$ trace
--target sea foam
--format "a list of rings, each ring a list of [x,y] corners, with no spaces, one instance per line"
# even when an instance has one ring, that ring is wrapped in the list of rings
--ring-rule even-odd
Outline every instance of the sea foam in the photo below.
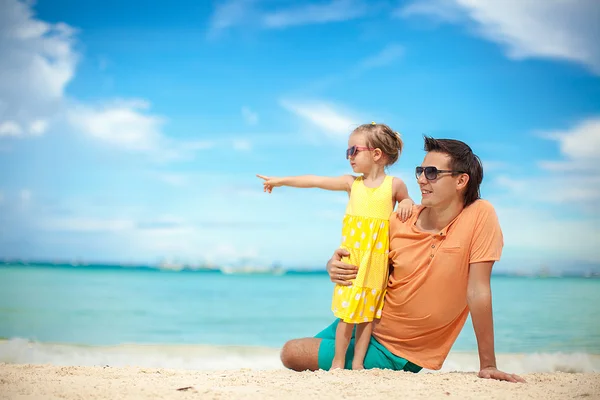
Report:
[[[272,369],[283,368],[279,358],[279,350],[271,348],[232,346],[184,345],[165,345],[125,344],[113,346],[95,346],[33,342],[25,339],[16,338],[0,342],[0,362],[23,364],[48,364],[64,366],[103,366],[120,367],[131,366],[196,370],[216,370],[246,368],[259,369]]]
[[[181,345],[125,344],[113,346],[94,346],[35,342],[19,338],[0,341],[0,362],[23,364],[48,364],[64,366],[105,366],[118,367],[133,366],[151,368],[162,368],[196,370],[218,370],[248,368],[262,370],[279,369],[283,368],[279,358],[279,349],[275,348],[243,346]],[[498,367],[505,371],[519,374],[539,372],[567,372],[571,373],[582,372],[600,372],[600,355],[581,353],[502,353],[497,355]],[[477,353],[451,352],[440,372],[461,371],[468,372],[477,371],[479,364]],[[426,373],[434,373],[438,371],[425,370]]]

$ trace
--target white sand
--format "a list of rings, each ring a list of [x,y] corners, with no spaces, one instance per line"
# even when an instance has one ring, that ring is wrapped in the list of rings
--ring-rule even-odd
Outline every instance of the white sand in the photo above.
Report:
[[[480,379],[473,373],[422,373],[416,374],[384,370],[317,372],[306,372],[298,373],[286,370],[256,370],[194,371],[127,367],[123,368],[107,367],[66,367],[47,365],[0,364],[0,399],[118,399],[125,398],[148,399],[297,399],[367,399],[392,398],[405,400],[412,399],[545,399],[600,399],[600,373],[539,373],[522,375],[529,383],[519,384]],[[176,389],[190,387],[184,391]]]

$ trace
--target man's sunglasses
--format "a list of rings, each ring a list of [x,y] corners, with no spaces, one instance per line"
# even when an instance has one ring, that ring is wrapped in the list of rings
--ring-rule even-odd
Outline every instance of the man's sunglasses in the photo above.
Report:
[[[346,150],[346,158],[348,159],[351,157],[355,156],[359,151],[366,150],[375,150],[375,148],[366,147],[362,146],[356,146],[356,145],[351,147]]]
[[[434,180],[438,179],[438,175],[442,173],[467,173],[463,171],[447,170],[440,170],[433,166],[428,166],[424,167],[418,166],[415,169],[415,175],[417,179],[424,173],[427,180]]]

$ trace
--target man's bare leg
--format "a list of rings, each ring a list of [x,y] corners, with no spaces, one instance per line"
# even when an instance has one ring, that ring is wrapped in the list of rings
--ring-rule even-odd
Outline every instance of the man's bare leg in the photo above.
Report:
[[[291,340],[285,343],[281,351],[280,357],[282,362],[285,367],[296,371],[303,371],[308,370],[315,371],[319,369],[318,358],[319,347],[322,339],[318,338],[303,338]]]
[[[364,360],[370,341],[372,330],[373,324],[370,322],[365,323],[357,324],[356,329],[356,337],[354,359],[353,357],[352,368],[354,370],[360,370],[364,369]]]

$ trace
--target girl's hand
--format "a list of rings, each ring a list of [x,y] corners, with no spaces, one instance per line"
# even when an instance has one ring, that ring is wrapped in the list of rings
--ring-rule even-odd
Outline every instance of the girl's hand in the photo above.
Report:
[[[276,187],[282,186],[282,185],[279,178],[273,177],[269,177],[257,174],[256,176],[259,178],[264,180],[263,185],[263,191],[267,193],[271,193],[273,188]]]
[[[347,250],[339,248],[334,252],[332,258],[328,262],[326,268],[332,282],[344,286],[351,286],[352,284],[351,280],[356,278],[358,269],[356,266],[345,263],[341,261],[342,257],[347,256],[350,254]]]
[[[403,200],[398,204],[397,214],[401,217],[399,218],[404,222],[409,219],[412,214],[412,210],[414,204],[412,200],[408,198],[407,198]]]

